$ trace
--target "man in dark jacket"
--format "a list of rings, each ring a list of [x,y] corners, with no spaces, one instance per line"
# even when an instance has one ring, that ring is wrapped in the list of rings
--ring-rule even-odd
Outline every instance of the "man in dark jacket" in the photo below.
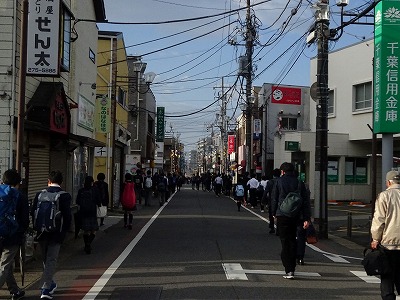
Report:
[[[69,230],[71,223],[72,216],[71,213],[71,195],[65,192],[60,194],[59,201],[59,210],[61,214],[63,222],[60,231],[54,232],[38,232],[36,239],[39,242],[42,254],[43,264],[44,268],[42,276],[43,284],[41,294],[41,299],[52,299],[52,296],[58,285],[52,280],[56,270],[56,265],[61,245],[65,238],[66,234]],[[53,171],[49,173],[48,182],[48,186],[47,191],[51,193],[57,193],[62,191],[61,186],[63,179],[62,173],[59,171]],[[38,192],[35,197],[32,208],[34,213],[38,205],[38,198],[41,192]]]
[[[290,279],[294,279],[294,275],[296,264],[296,240],[297,226],[300,221],[305,229],[309,227],[311,216],[311,209],[309,197],[304,183],[297,178],[294,171],[294,164],[286,162],[280,166],[282,176],[277,179],[273,192],[272,204],[272,212],[277,221],[277,228],[279,232],[282,247],[281,256],[282,263],[285,269],[286,274],[283,278]],[[299,213],[294,216],[287,216],[280,210],[280,206],[288,193],[298,191],[299,187],[302,201]]]
[[[18,287],[13,272],[13,265],[14,259],[17,254],[20,247],[25,241],[25,233],[29,225],[29,204],[26,196],[20,193],[16,193],[17,197],[16,211],[15,216],[18,223],[18,229],[14,234],[3,239],[3,249],[1,250],[0,271],[0,288],[6,283],[11,295],[11,299],[15,300],[24,297],[25,292]],[[13,189],[18,188],[21,180],[21,178],[17,171],[13,169],[8,169],[3,175],[3,184],[9,186]]]

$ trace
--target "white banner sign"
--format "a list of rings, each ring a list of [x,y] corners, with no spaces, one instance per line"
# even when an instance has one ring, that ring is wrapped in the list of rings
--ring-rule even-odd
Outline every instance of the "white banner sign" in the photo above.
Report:
[[[27,75],[52,76],[59,76],[59,38],[60,16],[60,0],[53,0],[51,1],[29,1],[28,29],[27,50]]]

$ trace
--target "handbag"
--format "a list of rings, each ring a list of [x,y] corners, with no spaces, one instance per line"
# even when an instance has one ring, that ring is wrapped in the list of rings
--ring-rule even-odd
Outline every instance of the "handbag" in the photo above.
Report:
[[[364,257],[361,263],[366,271],[367,275],[371,276],[378,275],[385,275],[391,273],[391,267],[390,262],[386,253],[382,246],[378,246],[378,248],[376,249],[365,248],[364,253]]]
[[[308,244],[316,244],[318,241],[318,239],[316,231],[314,226],[310,221],[310,223],[307,229],[306,230],[306,239]]]
[[[107,214],[107,207],[105,206],[99,206],[101,207],[97,207],[97,217],[100,218],[104,218]]]

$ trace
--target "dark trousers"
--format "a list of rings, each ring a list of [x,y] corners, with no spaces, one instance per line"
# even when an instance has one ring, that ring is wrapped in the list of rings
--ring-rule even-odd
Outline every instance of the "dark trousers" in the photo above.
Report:
[[[296,252],[297,248],[296,242],[297,220],[295,219],[282,216],[277,216],[277,230],[279,231],[279,235],[281,242],[282,249],[281,252],[281,260],[284,267],[286,273],[293,272],[295,271],[296,263]]]
[[[387,275],[381,275],[381,284],[380,286],[381,290],[381,296],[383,300],[395,300],[396,298],[394,287],[396,287],[397,293],[400,294],[400,250],[386,250],[390,263],[392,267],[392,273]]]
[[[222,186],[221,184],[215,184],[215,191],[216,195],[220,196],[219,195],[221,194]]]
[[[249,193],[250,200],[251,206],[256,207],[257,205],[257,189],[253,188],[250,188]]]
[[[303,259],[305,254],[306,240],[306,229],[303,228],[303,224],[302,223],[297,226],[297,240],[296,238],[297,244],[297,255],[296,255],[298,259]]]

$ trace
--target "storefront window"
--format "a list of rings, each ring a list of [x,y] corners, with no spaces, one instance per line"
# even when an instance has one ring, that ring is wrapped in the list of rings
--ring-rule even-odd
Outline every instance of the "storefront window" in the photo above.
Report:
[[[367,172],[368,160],[365,158],[346,158],[346,164],[345,183],[348,184],[366,184],[367,182]]]
[[[338,164],[339,166],[338,158],[334,158],[330,157],[329,159],[328,157],[328,164],[327,177],[327,181],[333,183],[338,183],[339,179],[338,172]]]

